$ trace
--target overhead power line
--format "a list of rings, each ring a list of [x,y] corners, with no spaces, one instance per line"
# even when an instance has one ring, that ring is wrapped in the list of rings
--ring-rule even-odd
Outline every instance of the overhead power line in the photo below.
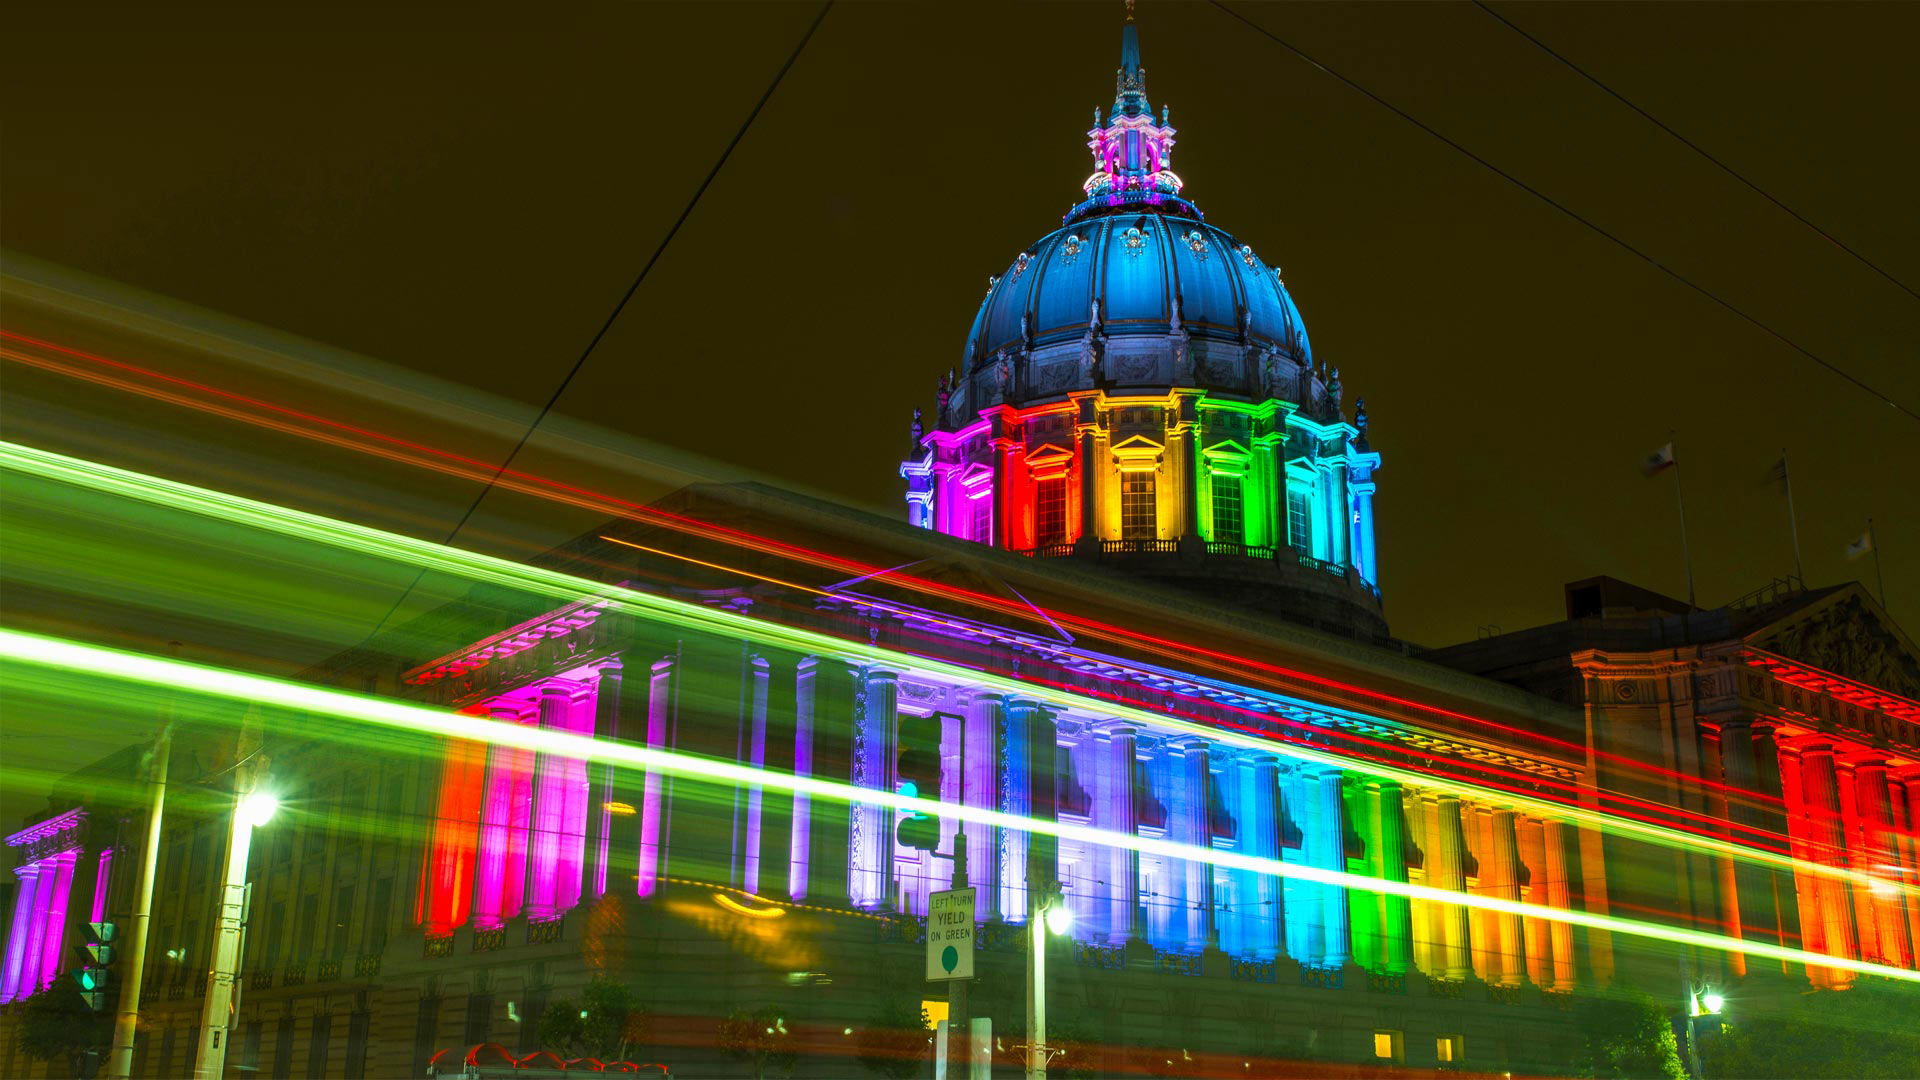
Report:
[[[1619,92],[1495,10],[1482,0],[1471,0],[1478,8],[1539,48],[1554,59],[1706,160],[1916,300],[1920,300],[1920,294],[1871,260],[1792,208],[1748,178]]]
[[[1814,352],[1637,247],[1430,126],[1353,79],[1333,69],[1281,37],[1218,0],[1209,0],[1212,6],[1266,38],[1484,168],[1595,233],[1796,352],[1813,363],[1918,422],[1920,413]]]
[[[518,440],[442,542],[450,545],[529,441],[584,366],[663,255],[810,42],[835,2],[827,0],[812,21],[662,239]],[[423,569],[366,637],[370,641],[386,624],[425,574]]]

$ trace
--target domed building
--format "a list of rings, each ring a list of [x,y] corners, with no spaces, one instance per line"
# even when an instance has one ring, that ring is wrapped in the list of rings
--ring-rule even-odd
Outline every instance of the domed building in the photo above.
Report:
[[[1086,133],[1095,168],[1062,225],[1016,255],[991,282],[966,340],[960,365],[941,380],[930,431],[916,418],[916,452],[903,464],[910,521],[923,528],[1036,556],[1090,560],[1342,633],[1384,637],[1371,505],[1380,456],[1369,448],[1364,400],[1346,417],[1339,369],[1316,362],[1303,321],[1277,266],[1262,258],[1251,243],[1205,219],[1170,166],[1176,131],[1149,103],[1136,26],[1130,15],[1124,26],[1114,102]]]

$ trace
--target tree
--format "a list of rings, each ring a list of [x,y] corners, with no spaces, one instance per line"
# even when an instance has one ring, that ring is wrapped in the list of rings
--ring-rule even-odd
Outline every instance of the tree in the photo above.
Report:
[[[66,1059],[71,1076],[82,1075],[87,1052],[105,1050],[111,1035],[111,1023],[107,1015],[95,1012],[88,1004],[75,983],[68,979],[60,979],[51,987],[27,999],[20,1026],[19,1047],[28,1057],[40,1060]]]
[[[1920,1005],[1917,995],[1864,984],[1842,991],[1824,991],[1796,999],[1785,1011],[1769,1015],[1744,1015],[1738,1004],[1728,1009],[1723,1032],[1703,1018],[1699,1052],[1704,1075],[1715,1080],[1722,1078],[1857,1078],[1879,1080],[1920,1076],[1920,1038],[1912,1019]]]
[[[728,1055],[751,1063],[755,1080],[764,1080],[766,1067],[770,1064],[790,1073],[797,1057],[783,1019],[771,1006],[763,1006],[750,1011],[736,1010],[720,1023],[719,1033],[721,1049]]]
[[[646,1041],[648,1023],[647,1011],[636,1003],[630,987],[613,980],[595,978],[586,987],[579,1002],[563,999],[550,1002],[541,1013],[536,1033],[541,1046],[568,1058],[591,1057],[604,1061],[625,1059],[630,1046]]]
[[[1575,1075],[1592,1080],[1687,1080],[1678,1052],[1678,1043],[1668,1013],[1656,1000],[1642,993],[1619,997],[1583,999],[1575,1009],[1574,1021],[1581,1040],[1575,1047],[1574,1062]]]
[[[859,1062],[872,1074],[892,1080],[908,1080],[921,1074],[931,1046],[931,1022],[920,1003],[900,1000],[881,1006],[861,1030],[857,1045]]]

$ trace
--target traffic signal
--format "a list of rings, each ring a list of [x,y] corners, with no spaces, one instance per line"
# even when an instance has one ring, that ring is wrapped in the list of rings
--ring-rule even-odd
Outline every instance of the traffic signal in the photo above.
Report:
[[[111,922],[93,922],[88,924],[87,939],[83,946],[89,959],[75,974],[82,995],[91,1009],[97,1012],[106,1010],[109,1004],[107,993],[110,982],[110,969],[116,958],[117,926]]]
[[[899,718],[896,771],[896,792],[906,796],[939,799],[942,772],[940,748],[943,724],[941,714],[924,716],[902,713]],[[904,812],[897,829],[898,842],[904,846],[925,851],[935,850],[941,841],[939,819],[931,815]]]

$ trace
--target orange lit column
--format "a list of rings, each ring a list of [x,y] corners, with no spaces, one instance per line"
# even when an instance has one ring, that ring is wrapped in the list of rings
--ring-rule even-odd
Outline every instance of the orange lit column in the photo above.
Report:
[[[1544,824],[1537,819],[1522,817],[1515,821],[1517,843],[1526,881],[1520,893],[1527,903],[1538,906],[1548,906]],[[1541,987],[1552,988],[1555,984],[1548,921],[1536,916],[1528,916],[1522,920],[1525,942],[1525,969],[1529,980]]]
[[[1079,412],[1077,417],[1078,453],[1075,464],[1079,479],[1079,525],[1075,542],[1082,547],[1097,552],[1098,530],[1097,522],[1098,490],[1099,485],[1097,403],[1093,395],[1074,397]]]
[[[1483,894],[1511,901],[1520,900],[1519,864],[1514,812],[1507,810],[1496,810],[1490,815],[1489,848],[1492,864],[1491,885],[1482,888]],[[1524,981],[1525,951],[1520,916],[1503,912],[1493,914],[1492,923],[1498,927],[1497,961],[1500,984],[1517,987]]]
[[[1803,749],[1801,756],[1801,782],[1815,858],[1822,863],[1834,866],[1845,865],[1845,840],[1834,755],[1831,745],[1813,744]],[[1823,934],[1823,951],[1829,955],[1845,958],[1857,958],[1859,953],[1851,891],[1845,882],[1821,875],[1813,882]],[[1831,973],[1832,982],[1844,984],[1852,982],[1851,974],[1836,970]]]
[[[1543,825],[1543,867],[1545,874],[1545,901],[1548,906],[1562,910],[1570,910],[1570,893],[1569,826],[1557,821],[1545,821]],[[1572,925],[1557,921],[1551,924],[1548,932],[1551,944],[1552,986],[1562,991],[1571,989],[1575,982]]]
[[[1878,865],[1860,868],[1897,879],[1904,876],[1891,872],[1903,869],[1890,795],[1886,765],[1883,761],[1856,765],[1855,783],[1868,855]],[[1909,938],[1906,904],[1899,890],[1867,890],[1874,913],[1877,945],[1880,961],[1891,966],[1910,967],[1913,961],[1912,943]]]

